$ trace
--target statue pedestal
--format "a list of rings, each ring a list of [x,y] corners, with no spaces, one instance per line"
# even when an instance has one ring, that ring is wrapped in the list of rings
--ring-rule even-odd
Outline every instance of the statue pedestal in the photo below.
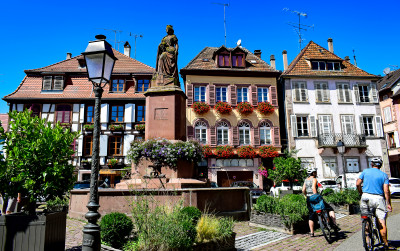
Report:
[[[170,140],[186,140],[186,96],[180,88],[176,86],[166,86],[164,87],[155,87],[149,88],[145,94],[146,98],[146,119],[145,138],[146,140],[154,138],[164,138]]]

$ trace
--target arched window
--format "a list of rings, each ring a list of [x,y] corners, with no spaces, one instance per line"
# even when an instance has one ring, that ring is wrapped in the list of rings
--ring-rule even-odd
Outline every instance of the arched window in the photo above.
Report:
[[[227,123],[225,122],[220,122],[217,127],[217,144],[220,145],[227,145],[229,142],[229,128]]]
[[[260,144],[263,145],[270,145],[272,143],[271,140],[271,129],[270,125],[266,122],[262,122],[260,125],[259,130],[260,128]]]
[[[238,125],[239,129],[239,144],[242,145],[249,145],[250,143],[250,125],[246,122],[242,122]]]
[[[205,122],[203,121],[198,121],[195,125],[195,138],[202,144],[207,144],[207,126]]]

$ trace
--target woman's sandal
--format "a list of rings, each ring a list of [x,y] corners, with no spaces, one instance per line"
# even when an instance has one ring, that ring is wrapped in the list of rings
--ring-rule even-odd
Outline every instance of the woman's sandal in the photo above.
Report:
[[[311,237],[315,237],[314,233],[311,233],[310,231],[309,236]]]

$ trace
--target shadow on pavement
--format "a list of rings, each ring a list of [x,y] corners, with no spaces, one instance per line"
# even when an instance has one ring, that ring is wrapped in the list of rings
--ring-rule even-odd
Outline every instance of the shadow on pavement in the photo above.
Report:
[[[82,250],[82,246],[77,246],[73,247],[65,250],[68,251],[81,251]]]
[[[400,247],[400,240],[392,241],[394,240],[389,240],[388,243],[389,241],[389,245],[390,245],[397,248]]]

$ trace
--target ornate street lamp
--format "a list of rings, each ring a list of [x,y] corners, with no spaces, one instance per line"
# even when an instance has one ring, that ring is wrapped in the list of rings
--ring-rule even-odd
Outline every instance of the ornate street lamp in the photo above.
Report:
[[[105,40],[107,38],[103,35],[97,35],[95,41],[90,41],[88,46],[82,54],[84,56],[89,80],[92,82],[94,88],[95,98],[95,109],[94,124],[93,139],[92,162],[91,170],[90,193],[90,198],[87,207],[89,211],[86,213],[85,217],[88,221],[83,230],[83,238],[82,251],[99,251],[101,246],[100,235],[100,228],[96,221],[101,217],[98,211],[99,206],[98,191],[99,161],[99,149],[100,127],[100,108],[102,95],[104,86],[109,82],[114,66],[116,58],[113,53],[111,45]]]
[[[337,144],[337,147],[338,151],[341,155],[342,160],[343,172],[344,188],[347,188],[346,171],[346,167],[344,159],[345,146],[344,141],[343,143],[340,139]]]

